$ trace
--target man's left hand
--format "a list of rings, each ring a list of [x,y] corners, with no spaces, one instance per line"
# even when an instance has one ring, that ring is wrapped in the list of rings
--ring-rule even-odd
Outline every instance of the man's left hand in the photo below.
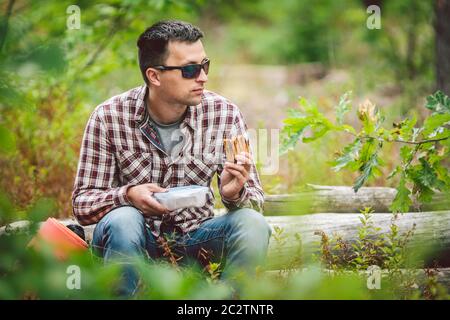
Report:
[[[245,184],[248,180],[252,161],[250,154],[245,152],[240,152],[236,157],[237,163],[226,162],[223,170],[220,177],[221,185],[221,195],[227,200],[236,200],[240,197],[240,193],[243,188]]]

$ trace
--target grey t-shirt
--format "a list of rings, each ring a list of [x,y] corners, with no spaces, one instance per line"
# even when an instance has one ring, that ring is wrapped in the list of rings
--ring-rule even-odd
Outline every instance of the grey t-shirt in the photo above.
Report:
[[[149,117],[149,122],[155,127],[157,131],[162,145],[165,152],[170,156],[176,157],[181,151],[183,146],[184,137],[180,129],[180,124],[183,119],[183,117],[176,122],[171,124],[162,124],[155,121],[148,113]],[[145,99],[145,107],[148,111],[147,97]]]
[[[184,137],[180,129],[180,124],[182,120],[181,119],[174,123],[165,125],[157,122],[150,117],[149,116],[149,120],[153,123],[157,130],[163,146],[165,152],[169,155],[177,156],[180,152],[182,148]]]

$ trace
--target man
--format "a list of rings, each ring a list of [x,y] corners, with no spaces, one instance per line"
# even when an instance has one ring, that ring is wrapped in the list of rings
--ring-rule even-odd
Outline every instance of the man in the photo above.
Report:
[[[210,63],[201,41],[203,34],[198,28],[181,21],[161,21],[148,28],[138,39],[139,64],[146,85],[133,89],[103,102],[92,113],[85,131],[81,148],[79,165],[72,197],[74,215],[82,226],[97,223],[93,238],[93,245],[106,262],[115,261],[127,262],[134,257],[145,256],[154,259],[163,256],[164,239],[170,234],[176,241],[169,252],[182,262],[192,259],[200,262],[219,261],[223,267],[222,278],[229,279],[240,269],[251,273],[264,260],[271,231],[260,212],[265,198],[250,153],[241,153],[236,157],[237,163],[225,162],[223,139],[241,135],[247,136],[246,125],[238,108],[223,97],[205,89]],[[170,212],[154,198],[153,193],[164,192],[171,187],[193,185],[209,186],[216,171],[222,200],[229,212],[223,216],[213,217],[214,200],[212,194],[205,206],[198,208],[184,208]],[[130,267],[124,269],[124,282],[120,293],[132,296],[138,285],[138,275]]]

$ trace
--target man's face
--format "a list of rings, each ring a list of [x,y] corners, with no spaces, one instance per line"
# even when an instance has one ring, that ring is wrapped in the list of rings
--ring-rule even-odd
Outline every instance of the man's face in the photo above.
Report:
[[[201,98],[204,86],[208,79],[203,69],[197,78],[189,79],[182,77],[182,71],[178,69],[174,70],[160,71],[160,81],[161,85],[158,89],[167,101],[171,103],[186,105],[197,105],[201,102]],[[190,64],[200,64],[207,57],[203,47],[202,42],[199,40],[193,43],[174,41],[169,41],[168,46],[168,56],[164,64],[166,66],[184,66]]]

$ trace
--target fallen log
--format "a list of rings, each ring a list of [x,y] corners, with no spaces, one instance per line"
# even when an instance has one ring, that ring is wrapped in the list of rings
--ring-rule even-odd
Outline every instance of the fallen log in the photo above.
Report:
[[[267,195],[264,206],[264,214],[267,216],[278,215],[276,216],[291,215],[295,215],[311,213],[358,213],[366,207],[371,207],[374,213],[385,213],[390,212],[389,208],[396,196],[397,190],[393,188],[381,187],[361,187],[356,194],[350,186],[324,186],[308,184],[303,191],[295,194]],[[411,212],[426,211],[433,211],[450,209],[450,196],[447,194],[437,193],[434,197],[432,203],[421,204],[414,202],[409,211]]]
[[[281,269],[293,264],[297,259],[308,260],[311,255],[319,252],[321,236],[315,233],[322,230],[329,236],[340,235],[344,241],[354,243],[358,238],[358,229],[361,225],[361,214],[320,213],[316,214],[293,216],[270,216],[265,218],[274,230],[269,244],[268,265],[269,269]],[[433,212],[412,212],[399,215],[395,222],[398,227],[399,233],[404,233],[411,230],[415,224],[414,236],[411,241],[410,246],[419,250],[432,250],[436,255],[443,252],[450,253],[450,211],[437,211]],[[371,215],[374,227],[379,228],[376,235],[385,235],[389,233],[392,222],[393,214],[387,213]],[[24,229],[30,222],[20,221],[0,228],[0,236]],[[87,241],[91,240],[95,225],[84,227]],[[443,266],[450,265],[450,255],[438,258],[444,262]],[[76,220],[70,219],[60,220],[65,224],[76,224]]]
[[[281,234],[271,238],[269,254],[269,267],[276,270],[281,266],[289,264],[301,250],[303,259],[307,259],[311,254],[319,252],[321,237],[315,232],[322,231],[328,236],[339,235],[345,242],[354,243],[358,240],[358,229],[361,225],[361,214],[351,214],[322,213],[298,216],[265,217],[271,226],[279,228]],[[415,226],[415,231],[409,246],[418,250],[434,252],[439,256],[439,260],[447,259],[441,263],[450,263],[447,256],[443,257],[438,253],[450,252],[450,211],[437,211],[435,212],[412,212],[399,215],[395,221],[400,234],[407,232]],[[375,228],[380,228],[374,233],[378,236],[389,234],[394,214],[386,213],[371,215],[371,220]],[[276,238],[282,238],[281,242]]]
[[[414,276],[415,283],[422,286],[426,283],[429,278],[434,278],[436,282],[447,288],[450,288],[450,268],[434,268],[430,269],[401,269],[397,271],[405,275],[410,275]],[[266,271],[266,275],[273,277],[279,277],[284,278],[303,273],[303,272],[308,271],[308,268],[301,269],[296,269],[287,271],[281,270],[274,270]],[[346,270],[341,272],[347,275],[357,275],[366,280],[371,274],[370,270],[362,271],[356,271]],[[380,287],[384,287],[384,280],[389,278],[390,273],[392,276],[392,270],[380,269],[381,280]],[[326,269],[322,271],[327,275],[332,275],[337,273],[332,270],[326,270]]]

